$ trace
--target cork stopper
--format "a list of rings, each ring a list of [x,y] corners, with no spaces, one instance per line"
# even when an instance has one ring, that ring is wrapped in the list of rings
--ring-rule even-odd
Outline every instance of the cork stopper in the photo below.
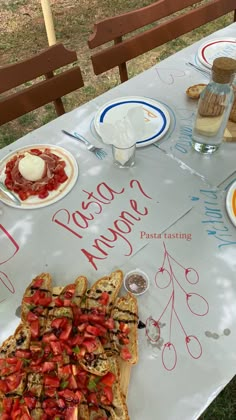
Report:
[[[228,57],[219,57],[214,60],[212,68],[212,78],[216,83],[225,84],[230,82],[233,76],[236,71],[236,60]]]

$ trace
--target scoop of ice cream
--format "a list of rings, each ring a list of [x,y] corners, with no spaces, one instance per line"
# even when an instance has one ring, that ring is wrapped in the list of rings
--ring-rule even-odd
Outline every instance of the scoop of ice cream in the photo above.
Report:
[[[18,167],[19,171],[25,180],[34,181],[40,180],[43,176],[45,172],[45,161],[41,158],[38,156],[31,154],[27,152],[23,158],[19,161],[19,165]]]

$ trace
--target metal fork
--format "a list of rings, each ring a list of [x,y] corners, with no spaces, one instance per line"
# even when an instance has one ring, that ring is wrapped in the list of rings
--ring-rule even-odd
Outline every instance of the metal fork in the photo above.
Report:
[[[101,148],[95,146],[86,139],[80,134],[76,132],[71,133],[65,130],[62,130],[63,133],[82,142],[86,145],[87,150],[94,153],[95,154],[97,158],[102,160],[107,154],[105,150]]]
[[[194,68],[198,71],[202,73],[205,77],[210,77],[211,73],[210,68],[209,70],[207,69],[202,68],[193,63],[189,62],[186,64]]]

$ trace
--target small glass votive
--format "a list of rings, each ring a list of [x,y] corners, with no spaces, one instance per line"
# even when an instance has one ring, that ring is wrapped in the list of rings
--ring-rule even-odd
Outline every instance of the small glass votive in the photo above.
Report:
[[[134,166],[135,162],[136,143],[132,145],[127,147],[122,147],[114,145],[112,145],[113,162],[116,165],[120,168],[128,168]]]

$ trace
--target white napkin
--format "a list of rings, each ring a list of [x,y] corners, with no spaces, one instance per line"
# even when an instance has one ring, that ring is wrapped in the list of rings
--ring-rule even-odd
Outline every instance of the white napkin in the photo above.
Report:
[[[144,131],[145,123],[144,118],[144,114],[143,110],[141,106],[135,106],[128,111],[126,116],[119,120],[116,120],[112,123],[103,122],[100,126],[100,133],[104,143],[112,144],[118,147],[129,147],[135,144],[137,140],[141,138]]]

